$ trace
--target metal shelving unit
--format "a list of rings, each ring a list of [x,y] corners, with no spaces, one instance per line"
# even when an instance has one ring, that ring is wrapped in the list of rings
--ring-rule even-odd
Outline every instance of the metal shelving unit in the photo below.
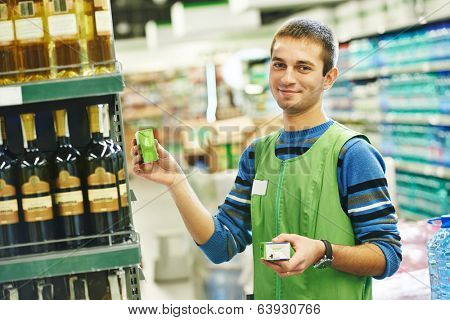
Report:
[[[0,106],[11,106],[32,103],[70,99],[120,93],[124,87],[123,79],[121,73],[110,73],[112,74],[101,75],[90,77],[84,77],[47,81],[18,84],[0,87]]]
[[[384,66],[379,68],[375,68],[368,70],[364,72],[352,72],[350,69],[347,73],[345,70],[341,77],[338,78],[338,81],[350,81],[371,79],[375,78],[384,77],[397,74],[410,73],[419,73],[441,71],[450,71],[450,60],[442,60],[444,61],[424,62],[420,63],[409,66],[389,67]]]
[[[433,176],[439,178],[450,180],[450,168],[443,166],[439,165],[427,164],[415,162],[396,160],[395,165],[397,170],[400,170],[417,174],[429,176]]]
[[[140,251],[138,242],[128,244],[120,244],[108,247],[102,247],[84,248],[79,250],[61,251],[57,251],[44,254],[28,255],[19,256],[8,259],[0,259],[0,283],[14,281],[27,280],[50,277],[75,274],[115,269],[131,267],[140,263]]]
[[[139,265],[141,258],[138,234],[131,230],[131,240],[120,244],[111,244],[106,246],[84,247],[72,250],[54,251],[45,253],[22,255],[0,259],[0,284],[16,281],[24,281],[52,277],[67,276],[102,271],[123,274],[118,282],[123,281],[124,285],[115,285],[116,288],[120,288],[127,299],[140,299],[140,291],[139,282],[140,278]],[[89,102],[102,103],[99,101],[108,101],[113,115],[112,134],[118,138],[118,143],[123,147],[123,126],[119,95],[124,87],[122,75],[117,72],[115,73],[94,76],[18,84],[0,87],[0,106],[7,109],[9,113],[17,108],[35,110],[47,102],[58,101],[58,106],[73,105],[85,105]],[[113,237],[122,233],[88,236],[75,239],[89,241],[89,239],[107,236]],[[127,182],[129,205],[131,209],[131,201],[135,201],[134,193],[129,189],[127,176]],[[13,246],[18,248],[39,244],[21,244]],[[45,242],[64,242],[72,239],[64,239]],[[119,297],[119,294],[111,294],[111,298]]]

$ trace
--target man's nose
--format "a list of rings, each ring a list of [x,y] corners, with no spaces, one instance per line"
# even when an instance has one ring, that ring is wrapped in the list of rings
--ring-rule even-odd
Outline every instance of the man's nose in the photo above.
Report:
[[[294,83],[295,81],[294,70],[291,68],[286,68],[286,69],[281,79],[281,84],[284,85],[289,85]]]

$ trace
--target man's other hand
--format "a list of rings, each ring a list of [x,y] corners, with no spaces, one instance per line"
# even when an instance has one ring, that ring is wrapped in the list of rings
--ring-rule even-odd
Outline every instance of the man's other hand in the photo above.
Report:
[[[282,277],[298,275],[302,273],[313,264],[325,255],[325,246],[322,241],[312,239],[298,235],[292,234],[281,234],[273,239],[272,242],[289,242],[291,245],[295,252],[289,261],[270,261],[261,260],[261,262],[276,272]]]

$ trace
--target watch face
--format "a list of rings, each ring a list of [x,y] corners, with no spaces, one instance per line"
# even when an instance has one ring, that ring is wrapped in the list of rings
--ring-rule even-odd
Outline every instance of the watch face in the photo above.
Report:
[[[320,260],[316,265],[313,266],[317,269],[324,269],[330,266],[331,266],[332,262],[332,260],[330,259],[324,259]]]

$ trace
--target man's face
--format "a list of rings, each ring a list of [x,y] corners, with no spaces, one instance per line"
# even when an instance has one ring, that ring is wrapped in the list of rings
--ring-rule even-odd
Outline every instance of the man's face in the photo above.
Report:
[[[325,76],[323,76],[323,70],[324,64],[322,56],[322,47],[315,43],[306,39],[302,40],[286,37],[282,37],[277,39],[273,47],[269,79],[271,92],[280,107],[289,114],[295,114],[302,113],[317,104],[325,87]]]

